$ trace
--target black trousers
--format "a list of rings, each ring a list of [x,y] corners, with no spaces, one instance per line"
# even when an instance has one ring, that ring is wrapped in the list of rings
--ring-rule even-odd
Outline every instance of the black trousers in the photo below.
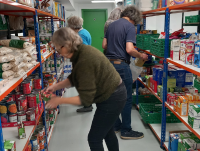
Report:
[[[96,103],[97,108],[93,119],[90,131],[88,135],[88,140],[91,151],[104,151],[103,144],[103,139],[105,139],[106,144],[109,151],[119,151],[119,147],[118,140],[114,131],[114,125],[120,114],[122,110],[123,109],[127,99],[127,92],[124,83],[122,83],[122,84],[118,86],[116,90],[110,97],[110,98],[105,101],[101,103]]]

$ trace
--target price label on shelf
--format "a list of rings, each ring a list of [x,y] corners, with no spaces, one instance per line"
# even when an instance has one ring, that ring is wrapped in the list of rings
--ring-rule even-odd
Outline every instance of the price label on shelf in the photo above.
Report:
[[[27,77],[27,73],[23,78],[23,80]]]

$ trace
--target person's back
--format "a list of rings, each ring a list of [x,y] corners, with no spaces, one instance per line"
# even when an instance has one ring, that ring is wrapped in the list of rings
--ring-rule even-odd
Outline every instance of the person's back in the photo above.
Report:
[[[79,35],[82,39],[83,40],[83,44],[87,45],[91,45],[92,42],[90,33],[85,29],[81,29],[78,33]]]
[[[120,19],[110,24],[107,31],[105,36],[107,39],[107,43],[108,43],[107,47],[107,51],[106,56],[110,59],[120,59],[126,61],[130,61],[130,55],[127,53],[126,48],[126,43],[129,42],[136,44],[136,39],[135,26],[132,24],[127,20],[123,18]]]

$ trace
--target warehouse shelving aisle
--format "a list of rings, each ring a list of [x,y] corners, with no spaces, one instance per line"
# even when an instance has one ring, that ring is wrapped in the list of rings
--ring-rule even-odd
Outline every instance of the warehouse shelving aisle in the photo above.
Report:
[[[54,129],[49,147],[49,151],[54,151],[59,149],[60,150],[64,150],[85,151],[89,151],[89,145],[88,147],[87,137],[95,111],[96,107],[94,103],[93,106],[94,108],[92,112],[86,113],[77,113],[76,110],[80,107],[68,105],[59,106],[61,111],[57,119],[55,124]],[[147,151],[145,150],[152,151],[162,151],[159,146],[159,143],[156,138],[153,134],[149,126],[143,123],[138,111],[133,107],[132,114],[132,126],[134,130],[143,132],[144,134],[144,138],[137,140],[122,140],[120,137],[120,133],[117,134],[118,139],[120,148],[120,150],[125,151],[131,151],[136,150]],[[77,96],[77,92],[75,88],[70,88],[72,89],[67,89],[66,92],[65,97]],[[106,147],[105,142],[104,145],[105,151],[108,151]],[[156,130],[160,132],[160,127]]]

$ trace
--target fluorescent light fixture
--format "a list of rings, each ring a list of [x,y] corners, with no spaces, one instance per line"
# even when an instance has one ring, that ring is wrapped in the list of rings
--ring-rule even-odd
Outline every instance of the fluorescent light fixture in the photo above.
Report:
[[[114,0],[112,1],[90,1],[93,3],[115,3],[115,1]]]

